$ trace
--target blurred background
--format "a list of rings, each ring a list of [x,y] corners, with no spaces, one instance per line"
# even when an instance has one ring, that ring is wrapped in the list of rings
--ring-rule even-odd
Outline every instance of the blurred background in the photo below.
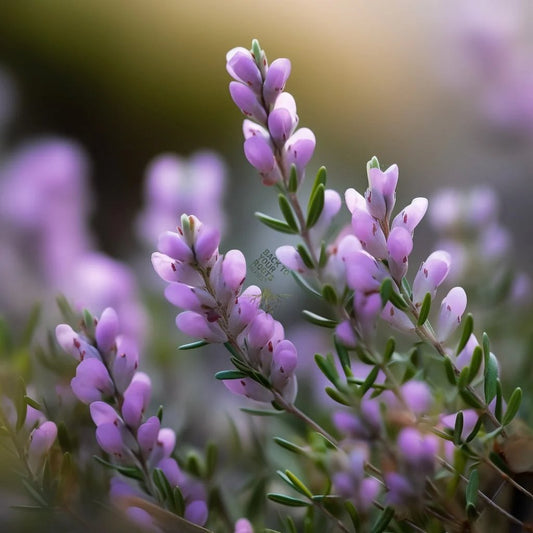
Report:
[[[317,138],[317,150],[310,168],[327,165],[333,185],[365,187],[364,164],[375,153],[385,164],[398,163],[401,170],[401,202],[415,195],[429,195],[436,187],[488,183],[494,186],[501,201],[504,221],[516,236],[524,266],[533,253],[533,243],[528,234],[532,169],[533,115],[532,7],[524,2],[448,2],[408,0],[399,4],[383,1],[368,2],[349,0],[314,4],[298,0],[258,3],[239,0],[186,2],[182,1],[98,0],[6,2],[0,17],[0,63],[13,80],[17,104],[3,146],[12,147],[31,137],[52,134],[74,139],[88,151],[95,194],[92,222],[103,250],[123,256],[132,245],[131,223],[141,203],[141,185],[147,163],[159,152],[174,151],[185,156],[200,148],[216,149],[228,163],[230,179],[227,206],[239,205],[244,193],[252,213],[260,204],[261,190],[254,170],[244,161],[239,115],[229,96],[224,54],[234,46],[249,46],[252,38],[258,38],[271,61],[277,57],[290,57],[293,68],[287,88],[297,100],[301,125],[312,128]]]

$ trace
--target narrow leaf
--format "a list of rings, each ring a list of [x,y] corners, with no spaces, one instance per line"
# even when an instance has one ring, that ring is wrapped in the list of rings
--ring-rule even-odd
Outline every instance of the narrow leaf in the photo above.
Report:
[[[476,347],[473,352],[470,364],[468,379],[468,383],[471,383],[477,375],[479,371],[483,359],[483,355],[481,347],[477,346]]]
[[[384,532],[387,526],[394,516],[394,509],[391,507],[386,507],[380,515],[376,523],[372,526],[371,533],[380,533]]]
[[[293,271],[289,271],[297,283],[301,287],[306,291],[317,297],[321,298],[322,296],[320,292],[319,292],[308,284],[301,275]]]
[[[305,456],[309,455],[308,454],[307,450],[289,441],[279,437],[274,437],[274,441],[275,443],[293,453]]]
[[[324,284],[322,288],[322,295],[326,302],[330,303],[328,304],[336,305],[338,301],[337,293],[336,292],[332,285],[328,284]]]
[[[306,496],[311,499],[313,498],[313,495],[309,488],[293,473],[289,470],[285,470],[285,473],[291,481],[298,492]]]
[[[327,167],[321,166],[317,172],[311,191],[310,196],[313,196],[316,192],[317,188],[321,185],[325,187],[327,180],[327,172],[326,168]]]
[[[522,391],[520,387],[516,387],[510,397],[508,403],[507,408],[502,420],[502,425],[506,425],[510,423],[514,418],[518,412],[521,403],[522,397]]]
[[[325,357],[319,354],[315,354],[315,361],[317,365],[322,372],[328,379],[330,381],[335,385],[337,385],[339,381],[339,376],[337,371],[332,361]]]
[[[204,340],[199,340],[189,343],[183,344],[178,347],[178,350],[190,350],[202,347],[210,343]]]
[[[336,389],[334,389],[330,387],[326,387],[325,390],[326,394],[335,401],[343,405],[349,406],[352,404]]]
[[[286,223],[278,219],[276,219],[260,212],[256,212],[255,215],[258,220],[265,225],[270,228],[280,232],[290,234],[294,234],[299,233],[293,229]]]
[[[426,321],[428,317],[431,307],[432,299],[430,293],[426,293],[421,306],[417,323],[418,326],[422,326]]]
[[[248,414],[256,416],[275,416],[281,414],[282,411],[275,411],[263,409],[241,408],[240,409],[241,411]]]
[[[294,163],[291,165],[289,177],[288,188],[289,193],[294,193],[297,191],[298,187],[298,178],[296,169],[296,165]]]
[[[285,195],[279,193],[278,200],[279,206],[282,213],[288,226],[297,233],[299,232],[299,228],[291,206],[288,200]]]
[[[463,350],[467,343],[473,331],[473,326],[474,324],[472,315],[469,312],[463,321],[462,335],[456,350],[456,356]]]
[[[321,183],[311,195],[308,206],[307,214],[306,227],[311,228],[318,220],[322,212],[324,206],[325,188]]]
[[[309,322],[318,326],[329,328],[335,328],[337,325],[337,321],[333,320],[323,317],[317,314],[311,312],[307,310],[303,310],[302,313],[305,319]]]
[[[37,410],[42,412],[43,410],[43,408],[40,403],[30,397],[26,395],[24,397],[24,402],[25,400],[26,404]]]
[[[464,421],[464,416],[462,411],[459,411],[456,416],[455,424],[454,428],[453,437],[453,441],[456,446],[460,445],[461,441],[461,437],[463,429]]]
[[[305,266],[309,269],[314,269],[315,266],[311,257],[307,249],[304,245],[300,244],[298,244],[296,248]]]
[[[493,400],[497,393],[498,369],[498,365],[496,357],[491,353],[489,351],[489,355],[485,359],[484,384],[484,390],[485,400],[488,405],[492,400]]]
[[[340,361],[343,368],[348,370],[351,366],[351,363],[348,351],[345,346],[341,343],[336,335],[334,335],[334,345]]]
[[[244,377],[247,377],[248,374],[238,370],[223,370],[225,371],[220,371],[215,374],[215,378],[218,380],[227,380],[240,379]]]
[[[479,485],[479,474],[477,469],[473,469],[471,473],[467,484],[465,497],[467,506],[470,505],[475,507],[477,500],[478,491]]]
[[[370,388],[371,388],[375,381],[379,373],[380,368],[376,365],[370,372],[360,387],[359,391],[362,397]]]
[[[268,493],[267,498],[274,502],[287,506],[292,507],[306,507],[311,505],[311,503],[303,500],[282,494],[276,493]]]
[[[446,356],[443,360],[447,378],[450,384],[454,386],[455,386],[457,382],[455,372],[453,367],[453,363],[451,362],[450,358]]]

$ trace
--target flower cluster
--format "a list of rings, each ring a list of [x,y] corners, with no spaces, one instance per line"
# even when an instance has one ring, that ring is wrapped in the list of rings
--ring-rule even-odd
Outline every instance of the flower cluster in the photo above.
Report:
[[[297,129],[298,119],[295,100],[291,94],[283,91],[290,72],[292,63],[286,58],[278,58],[269,65],[265,54],[255,40],[251,51],[239,46],[229,51],[226,58],[226,68],[234,80],[230,84],[229,88],[232,99],[247,118],[243,122],[244,150],[247,159],[260,173],[264,184],[273,185],[281,181],[288,186],[291,168],[294,164],[298,183],[304,179],[306,166],[313,155],[315,144],[315,137],[312,131],[307,128]]]
[[[153,266],[161,278],[169,283],[165,291],[166,298],[175,305],[186,310],[177,315],[176,323],[179,329],[189,335],[210,343],[225,343],[237,359],[241,373],[231,374],[232,379],[223,381],[231,391],[259,401],[273,401],[278,395],[292,403],[296,394],[296,379],[294,372],[297,361],[297,353],[293,344],[285,339],[283,326],[269,314],[260,309],[261,291],[256,285],[242,290],[246,275],[246,260],[239,250],[230,250],[225,255],[218,253],[219,231],[203,224],[194,216],[183,215],[177,232],[165,232],[159,239],[159,251],[152,254]]]
[[[137,346],[130,338],[119,334],[119,322],[116,312],[111,308],[106,308],[95,324],[87,324],[93,330],[93,337],[76,332],[67,324],[57,325],[56,338],[63,349],[79,361],[75,376],[71,382],[72,390],[78,399],[89,406],[91,416],[96,426],[96,438],[100,447],[119,465],[137,468],[144,478],[149,496],[158,500],[158,494],[153,488],[152,478],[156,469],[161,470],[171,487],[179,487],[187,505],[184,512],[185,518],[199,524],[205,523],[207,515],[204,493],[182,473],[176,461],[172,456],[175,447],[176,435],[170,428],[162,428],[159,416],[145,418],[144,414],[149,404],[151,392],[151,381],[148,375],[138,371],[139,356]],[[123,485],[120,493],[124,494]]]

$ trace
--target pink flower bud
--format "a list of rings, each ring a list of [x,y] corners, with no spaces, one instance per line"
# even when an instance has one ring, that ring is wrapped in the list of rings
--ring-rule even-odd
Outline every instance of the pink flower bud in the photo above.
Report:
[[[431,297],[434,298],[437,289],[446,277],[450,269],[451,260],[450,256],[447,252],[439,250],[432,253],[422,264],[413,282],[413,301],[415,305],[420,306],[424,298],[426,293],[430,293]]]
[[[261,74],[250,51],[241,47],[237,47],[229,51],[226,57],[227,61],[226,68],[229,74],[235,79],[249,86],[254,92],[259,93],[262,87],[262,79]]]
[[[411,204],[404,208],[393,220],[392,227],[405,227],[408,231],[412,233],[425,214],[428,206],[428,202],[426,198],[414,198]]]
[[[124,448],[120,429],[114,423],[103,423],[96,428],[96,438],[99,445],[104,451],[119,458],[123,456]]]
[[[207,506],[205,502],[201,500],[195,500],[188,504],[185,509],[184,518],[189,521],[195,524],[203,526],[207,522],[208,511]]]
[[[437,338],[439,342],[443,342],[447,340],[459,326],[461,322],[461,318],[466,308],[467,302],[467,297],[466,293],[462,287],[453,287],[448,293],[446,297],[442,300],[437,325]]]
[[[158,243],[158,251],[168,256],[173,259],[184,262],[191,262],[193,258],[192,250],[186,242],[176,232],[167,231],[159,236]]]
[[[90,358],[82,361],[78,366],[76,370],[76,375],[71,381],[71,388],[78,399],[84,403],[89,404],[95,401],[101,400],[102,394],[107,395],[111,395],[115,390],[107,369],[101,361],[95,358]]]
[[[222,277],[226,286],[231,290],[235,291],[241,287],[244,282],[246,275],[246,261],[241,251],[237,250],[229,250],[224,256],[222,264]]]
[[[119,426],[119,417],[115,409],[108,404],[102,401],[95,401],[90,404],[90,413],[92,418],[95,425],[98,426],[105,423],[111,423]]]
[[[179,314],[176,319],[176,325],[181,331],[188,335],[214,343],[221,343],[227,341],[227,336],[216,322],[217,321],[209,322],[204,316],[192,311],[186,311]]]
[[[42,461],[43,456],[48,453],[56,438],[57,434],[57,427],[55,423],[50,421],[46,421],[37,428],[33,430],[30,436],[30,442],[28,452],[28,459],[33,472],[38,468]]]
[[[147,421],[140,425],[137,431],[137,439],[140,448],[144,456],[148,457],[156,445],[158,434],[160,430],[160,421],[157,416],[153,416],[145,420]]]
[[[263,89],[263,96],[267,107],[272,106],[285,87],[286,82],[291,72],[291,64],[289,59],[283,58],[278,58],[271,63],[266,74]]]
[[[408,257],[412,250],[413,246],[413,242],[411,234],[408,230],[400,226],[392,229],[387,240],[387,245],[389,260],[389,269],[394,280],[399,283],[407,272],[408,266]]]
[[[256,120],[262,124],[266,124],[267,116],[265,109],[262,106],[256,95],[252,89],[246,85],[235,81],[230,83],[229,86],[230,94],[234,102],[241,111],[245,115]]]
[[[123,395],[124,399],[121,411],[124,421],[131,427],[138,428],[141,422],[143,414],[147,407],[150,399],[151,391],[151,382],[149,376],[139,371],[135,376]]]
[[[101,352],[106,353],[111,350],[115,343],[115,339],[119,331],[119,322],[118,317],[114,309],[107,307],[102,313],[95,329],[95,336],[98,347]]]
[[[378,259],[383,259],[387,257],[387,245],[385,236],[378,221],[365,210],[355,209],[352,216],[352,225],[354,233],[361,243],[364,249],[374,257]]]

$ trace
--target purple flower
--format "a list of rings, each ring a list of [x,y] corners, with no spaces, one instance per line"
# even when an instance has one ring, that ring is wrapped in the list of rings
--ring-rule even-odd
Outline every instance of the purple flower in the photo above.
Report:
[[[437,325],[437,339],[441,342],[446,342],[456,329],[457,329],[461,322],[461,318],[466,308],[467,300],[467,295],[462,287],[453,287],[448,293],[446,297],[442,300]]]
[[[269,66],[266,75],[263,87],[263,96],[267,107],[274,105],[277,100],[281,95],[291,71],[291,64],[289,59],[284,58],[280,58],[273,61]]]
[[[430,293],[432,300],[435,296],[436,290],[444,280],[449,272],[451,260],[450,255],[446,252],[440,250],[432,253],[422,264],[413,282],[413,301],[416,306],[420,306],[424,298],[426,293]]]
[[[54,422],[49,421],[45,421],[30,434],[30,439],[28,451],[28,459],[31,467],[34,472],[39,468],[43,458],[48,452],[52,446],[57,436],[57,427]]]
[[[88,404],[102,399],[102,395],[110,395],[114,393],[114,386],[107,369],[99,359],[93,358],[88,358],[81,361],[76,370],[76,375],[71,381],[71,386],[74,393],[81,402]]]
[[[104,451],[118,458],[122,458],[124,454],[124,444],[122,438],[122,434],[119,428],[113,423],[104,423],[97,426],[96,433],[96,438],[99,445]]]
[[[130,384],[124,393],[124,401],[121,410],[124,421],[131,427],[136,428],[140,425],[142,416],[148,405],[151,393],[151,381],[148,375],[140,372],[137,372]]]
[[[396,187],[398,180],[398,169],[397,165],[393,165],[384,171],[377,167],[371,166],[370,161],[367,167],[369,186],[365,194],[365,197],[369,213],[378,220],[388,220],[395,204],[396,191]]]

